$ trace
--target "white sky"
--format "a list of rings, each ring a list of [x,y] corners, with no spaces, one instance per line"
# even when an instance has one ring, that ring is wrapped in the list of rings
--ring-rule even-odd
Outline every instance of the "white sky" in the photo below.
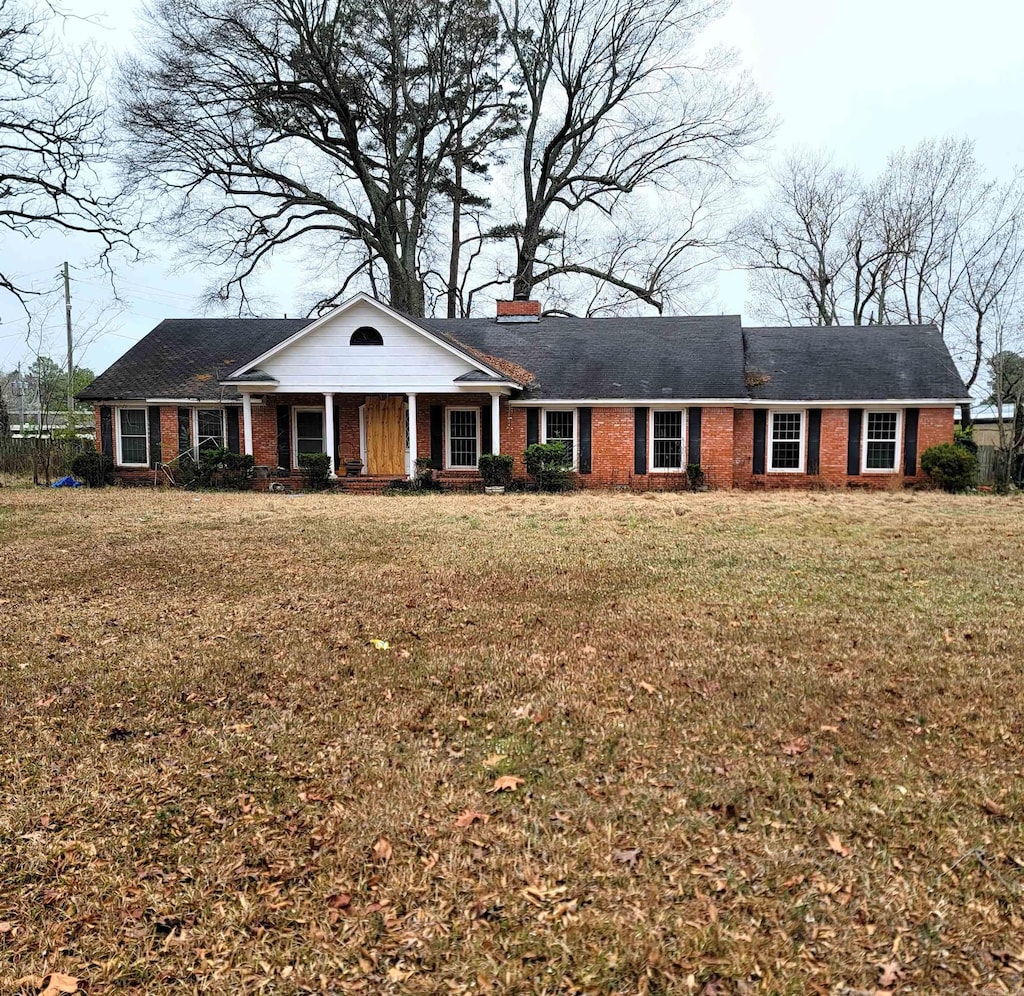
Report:
[[[948,134],[975,139],[979,160],[995,175],[1006,176],[1024,160],[1024,5],[1008,0],[974,0],[968,5],[952,0],[733,0],[732,10],[715,26],[712,41],[736,47],[758,85],[770,96],[781,125],[771,147],[777,154],[798,145],[831,149],[837,160],[870,174],[880,169],[890,150]],[[202,273],[172,272],[165,262],[172,254],[166,247],[148,245],[148,260],[122,269],[128,307],[112,327],[75,360],[101,371],[162,319],[199,314],[198,297],[209,281]],[[92,33],[115,54],[134,45],[137,0],[65,0],[64,8],[79,15],[96,14],[103,27],[92,31],[73,21],[65,31],[72,42]],[[5,241],[5,266],[17,253],[17,270],[41,288],[56,287],[62,259],[85,260],[83,247],[57,236],[39,239],[24,247]],[[22,317],[16,305],[0,301],[0,370],[30,360]],[[261,289],[278,307],[269,313],[300,313],[295,290],[302,276],[283,271],[266,280]],[[745,284],[741,273],[722,273],[715,303],[722,312],[745,312]],[[77,279],[73,290],[76,318],[87,319],[105,289]],[[55,359],[63,354],[63,308],[46,321]]]

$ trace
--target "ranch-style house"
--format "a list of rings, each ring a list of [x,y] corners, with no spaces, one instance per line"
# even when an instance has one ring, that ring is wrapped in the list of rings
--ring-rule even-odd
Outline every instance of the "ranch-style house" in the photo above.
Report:
[[[366,491],[414,474],[417,458],[427,457],[441,479],[454,487],[479,485],[478,459],[487,452],[512,454],[517,478],[526,477],[521,455],[530,443],[563,440],[580,487],[683,488],[688,465],[699,465],[712,488],[770,488],[814,485],[881,487],[922,481],[919,453],[953,438],[954,407],[970,399],[939,332],[932,326],[744,327],[739,316],[578,318],[543,316],[538,301],[499,301],[495,318],[451,320],[409,317],[362,293],[316,319],[179,319],[163,321],[79,395],[95,406],[97,448],[113,457],[116,475],[125,482],[159,482],[182,454],[214,445],[253,455],[261,487],[270,474],[297,483],[300,453],[326,452],[338,487]]]

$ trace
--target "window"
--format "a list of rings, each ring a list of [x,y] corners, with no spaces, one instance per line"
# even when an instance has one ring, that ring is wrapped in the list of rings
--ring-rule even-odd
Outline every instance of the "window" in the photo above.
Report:
[[[897,467],[900,414],[896,411],[866,411],[865,416],[862,462],[864,471],[894,472]]]
[[[196,416],[196,435],[197,445],[200,452],[221,448],[225,447],[225,427],[224,410],[219,408],[198,408]]]
[[[355,346],[383,346],[383,338],[379,331],[371,327],[363,326],[355,330],[350,338],[350,345]]]
[[[684,455],[684,410],[664,410],[652,409],[651,414],[651,471],[676,472],[685,470]]]
[[[147,412],[146,408],[121,408],[118,412],[118,428],[120,464],[124,466],[148,466],[148,433]]]
[[[325,452],[324,439],[324,409],[309,409],[295,408],[294,413],[295,437],[294,457],[295,465],[299,467],[298,456],[302,454]]]
[[[804,458],[803,435],[804,413],[799,411],[770,412],[770,427],[768,471],[773,472],[802,472],[804,468]]]
[[[454,469],[477,468],[479,455],[479,408],[449,408],[447,412],[448,418],[448,467]]]
[[[561,410],[545,410],[543,414],[544,436],[542,442],[549,443],[560,441],[564,443],[569,466],[576,467],[575,437],[576,413],[575,409],[563,409]]]

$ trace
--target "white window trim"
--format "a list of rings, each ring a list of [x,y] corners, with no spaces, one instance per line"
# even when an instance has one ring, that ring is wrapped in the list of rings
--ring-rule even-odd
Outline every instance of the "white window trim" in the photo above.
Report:
[[[862,416],[861,435],[861,473],[891,475],[900,473],[903,453],[903,425],[904,411],[898,408],[889,407],[865,409]],[[867,432],[869,415],[879,413],[896,414],[896,434],[894,451],[894,466],[890,468],[867,468],[868,437]]]
[[[322,406],[292,406],[291,423],[291,449],[293,469],[297,470],[301,469],[299,463],[297,423],[297,417],[300,412],[317,412],[321,414],[322,424],[321,440],[326,445],[326,408]]]
[[[478,469],[480,458],[482,454],[482,419],[481,408],[474,406],[446,406],[444,410],[445,426],[445,445],[444,464],[446,470],[467,471]],[[476,446],[476,462],[473,466],[453,465],[451,461],[452,446],[451,439],[451,425],[449,413],[458,411],[471,411],[476,413],[477,419]]]
[[[650,473],[675,474],[685,474],[687,469],[687,454],[688,411],[684,406],[664,406],[651,407],[648,416],[648,468]],[[657,411],[682,412],[681,437],[682,452],[681,466],[677,468],[669,468],[655,467],[654,462],[654,416]]]
[[[547,412],[571,412],[573,416],[573,429],[572,470],[576,471],[578,467],[579,447],[580,446],[578,408],[565,406],[554,406],[541,409],[540,442],[547,445]]]
[[[227,445],[227,421],[226,410],[222,407],[218,405],[200,405],[192,407],[191,416],[191,436],[193,444],[191,449],[197,460],[198,458],[200,439],[199,434],[198,413],[201,408],[205,410],[215,409],[219,409],[221,413],[222,435],[221,433],[225,448]]]
[[[147,406],[141,405],[122,405],[114,408],[115,451],[117,460],[116,466],[130,468],[148,468],[150,464],[149,419],[149,411]],[[122,410],[142,410],[145,414],[145,429],[146,461],[142,463],[127,463],[122,461],[121,434],[121,425],[120,414]]]
[[[766,448],[766,467],[768,473],[787,474],[805,474],[806,460],[807,422],[807,410],[793,408],[769,410],[767,415]],[[774,417],[778,414],[800,414],[799,463],[798,468],[776,468],[773,463]]]

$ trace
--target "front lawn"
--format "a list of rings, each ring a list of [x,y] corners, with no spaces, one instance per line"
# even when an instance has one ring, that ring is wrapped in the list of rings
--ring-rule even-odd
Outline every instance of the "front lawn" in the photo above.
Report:
[[[740,494],[383,498],[0,489],[0,992],[35,993],[58,971],[97,993],[668,993],[1019,992],[1024,983],[1024,645],[1024,506],[1020,501],[916,494]]]

